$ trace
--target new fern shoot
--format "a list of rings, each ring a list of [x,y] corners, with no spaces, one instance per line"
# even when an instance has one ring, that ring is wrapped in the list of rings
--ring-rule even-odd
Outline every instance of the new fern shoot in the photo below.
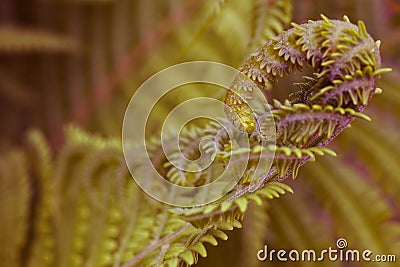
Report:
[[[284,181],[288,177],[296,178],[300,167],[305,163],[325,154],[334,156],[335,152],[325,146],[330,142],[357,118],[370,121],[369,117],[362,113],[373,95],[382,91],[377,86],[380,77],[391,69],[381,67],[380,41],[376,41],[369,35],[363,22],[353,25],[345,15],[343,20],[332,20],[322,15],[322,20],[308,22],[300,25],[293,23],[291,28],[271,38],[248,58],[241,67],[240,71],[268,94],[279,91],[279,78],[307,67],[312,69],[312,74],[298,85],[299,89],[284,101],[272,99],[269,105],[273,117],[253,113],[242,99],[250,99],[254,96],[248,81],[237,77],[224,98],[226,116],[230,122],[225,127],[235,127],[251,136],[252,145],[249,151],[235,151],[235,147],[224,134],[222,127],[214,124],[194,127],[181,133],[187,144],[199,144],[203,137],[219,140],[216,150],[205,150],[216,155],[217,159],[224,162],[228,151],[239,154],[245,152],[257,158],[263,148],[275,153],[272,168],[253,180],[253,166],[258,163],[251,158],[243,176],[231,192],[217,201],[206,206],[185,208],[172,208],[149,199],[132,180],[123,157],[120,140],[89,135],[74,127],[69,127],[66,132],[66,142],[57,154],[53,156],[42,135],[32,131],[28,139],[29,151],[13,151],[7,159],[17,172],[8,170],[5,157],[0,163],[0,184],[8,188],[0,199],[11,199],[18,211],[12,216],[6,216],[0,220],[0,225],[11,225],[18,220],[18,232],[16,236],[4,235],[6,240],[13,240],[0,250],[0,261],[4,261],[7,266],[103,266],[190,266],[196,264],[200,257],[207,257],[207,244],[217,245],[219,241],[228,239],[226,232],[241,227],[246,212],[253,203],[260,205],[287,192],[294,192]],[[162,153],[161,144],[154,142],[149,150],[150,157],[155,158],[155,166],[170,182],[178,182],[183,186],[199,186],[198,181],[204,180],[186,179],[186,174],[170,165]],[[258,145],[270,135],[264,130],[271,118],[276,124],[276,144],[264,147]],[[290,12],[291,6],[286,0],[278,0],[278,8],[285,13]],[[196,155],[198,146],[187,147],[186,153]],[[269,32],[277,32],[282,26],[269,28]],[[10,214],[7,210],[0,214]]]
[[[240,223],[250,201],[261,204],[262,197],[273,198],[286,191],[292,191],[286,185],[277,182],[289,177],[295,178],[301,165],[317,156],[327,154],[335,156],[335,152],[325,147],[332,140],[356,118],[371,120],[362,111],[374,94],[381,91],[376,85],[382,74],[391,70],[387,68],[381,68],[380,41],[374,41],[367,32],[364,23],[360,21],[356,26],[345,16],[343,21],[329,19],[322,15],[322,20],[309,22],[301,25],[292,24],[292,28],[279,34],[255,52],[241,67],[241,71],[255,82],[264,90],[280,90],[272,86],[277,79],[307,65],[313,68],[313,76],[305,78],[306,82],[301,85],[299,91],[295,92],[292,100],[286,100],[282,103],[274,99],[270,106],[276,122],[277,132],[277,144],[267,148],[276,152],[273,166],[269,172],[258,178],[255,184],[250,183],[246,176],[251,176],[252,172],[251,163],[244,176],[235,189],[220,201],[200,208],[176,209],[171,211],[184,220],[190,222],[201,233],[193,233],[176,257],[189,265],[196,262],[199,244],[207,240],[202,236],[212,230],[230,230],[236,227],[241,227]],[[255,116],[243,100],[251,98],[251,87],[248,82],[238,76],[225,97],[227,116],[235,126],[251,135],[257,135],[258,139],[264,136],[262,124],[265,119],[263,115]],[[165,263],[177,263],[174,257]],[[221,150],[229,144],[220,142]],[[139,262],[146,256],[142,255],[135,262]],[[260,153],[255,148],[251,153]],[[210,133],[219,133],[216,129]],[[221,234],[215,234],[224,239]]]

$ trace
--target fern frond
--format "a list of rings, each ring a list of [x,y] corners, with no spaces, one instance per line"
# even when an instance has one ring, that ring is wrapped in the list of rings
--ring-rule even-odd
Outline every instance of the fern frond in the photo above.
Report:
[[[33,168],[34,176],[35,180],[33,182],[36,188],[35,197],[38,198],[33,209],[33,214],[35,222],[33,229],[34,234],[28,257],[28,266],[53,266],[55,259],[53,251],[55,244],[54,230],[51,219],[53,211],[52,202],[54,191],[54,180],[52,175],[53,171],[51,154],[47,143],[42,135],[38,132],[32,131],[28,138],[32,149],[31,156],[37,163]]]
[[[10,151],[1,156],[0,163],[0,187],[2,191],[0,195],[0,237],[2,241],[0,252],[0,258],[2,263],[6,266],[21,266],[23,253],[28,240],[28,232],[30,227],[28,223],[29,217],[29,205],[32,195],[32,190],[29,179],[28,172],[27,160],[24,154],[20,151]]]
[[[271,218],[270,233],[265,243],[268,244],[269,249],[276,248],[284,248],[285,250],[294,249],[300,250],[313,248],[314,249],[324,249],[332,245],[330,242],[328,226],[322,222],[322,218],[319,217],[320,214],[315,212],[315,206],[307,203],[309,203],[308,198],[302,191],[303,188],[297,188],[295,195],[288,197],[284,197],[278,201],[271,202],[271,206],[268,213]],[[298,262],[299,266],[318,266],[321,264],[314,262],[306,262],[302,263]],[[324,262],[324,266],[339,266],[339,262]],[[314,209],[310,209],[312,205]]]
[[[37,200],[32,209],[32,240],[28,241],[26,260],[29,266],[51,266],[55,264],[62,266],[161,266],[195,265],[199,258],[207,255],[206,243],[213,245],[228,238],[227,232],[241,227],[245,213],[261,221],[243,223],[255,227],[265,233],[266,227],[259,222],[266,219],[266,213],[253,212],[253,203],[260,205],[293,190],[287,185],[277,181],[296,176],[300,167],[307,161],[314,159],[316,155],[336,155],[333,151],[325,147],[331,141],[355,118],[369,119],[362,111],[376,91],[376,84],[380,76],[389,70],[380,67],[379,45],[367,34],[363,23],[354,25],[346,21],[330,20],[323,16],[323,20],[300,25],[294,24],[292,28],[273,37],[247,60],[241,71],[264,89],[271,89],[278,78],[304,66],[311,67],[315,73],[302,84],[294,100],[270,103],[278,130],[276,146],[261,147],[258,140],[252,139],[251,147],[247,150],[236,147],[223,133],[223,129],[210,125],[196,127],[182,134],[182,143],[185,156],[196,158],[199,140],[205,136],[214,138],[217,147],[205,145],[205,151],[210,154],[216,153],[219,166],[223,166],[231,153],[237,156],[248,153],[252,156],[248,168],[236,187],[225,197],[204,207],[195,207],[184,209],[171,209],[148,198],[132,181],[122,156],[120,140],[89,135],[77,128],[68,128],[66,143],[54,161],[41,136],[35,135],[29,138],[36,148],[31,161],[38,163],[30,167]],[[327,194],[321,197],[333,199],[339,194],[342,198],[338,204],[350,202],[357,212],[355,218],[350,218],[351,210],[341,205],[334,206],[337,214],[347,216],[353,228],[360,219],[371,220],[371,226],[381,229],[377,223],[385,221],[387,207],[373,207],[379,218],[373,218],[372,214],[359,209],[368,207],[365,203],[378,202],[376,197],[369,197],[357,208],[356,198],[350,195],[358,190],[341,176],[336,182],[332,175],[327,182],[320,177],[314,186]],[[297,236],[298,245],[321,245],[310,241],[313,233],[301,230],[309,224],[309,214],[306,207],[300,206],[297,210],[292,204],[283,199],[282,206],[276,205],[272,213],[277,222],[281,222],[279,234],[291,242],[291,235]],[[227,8],[220,27],[210,34],[221,39],[221,45],[209,45],[204,47],[203,52],[218,55],[230,52],[225,48],[247,40],[241,34],[246,28],[238,18],[241,11]],[[212,172],[194,178],[178,171],[166,161],[159,144],[155,141],[149,154],[155,166],[168,180],[183,185],[197,186],[212,180]],[[290,10],[289,1],[278,0],[268,3],[278,9],[268,9],[270,13],[256,35],[262,36],[262,27],[266,32],[267,39],[280,32],[288,21]],[[277,153],[272,168],[254,183],[252,178],[252,162],[264,148]],[[375,233],[362,229],[357,233],[361,241],[373,241],[374,247],[386,248],[391,239],[379,236],[380,230]],[[260,126],[260,117],[249,117],[249,125],[242,125],[246,132],[261,139],[267,135]],[[143,70],[155,69],[151,63],[157,62],[156,66],[167,65],[169,54],[160,57],[154,52]],[[123,64],[124,71],[117,70],[109,87],[114,87],[131,68]],[[66,40],[61,46],[58,39],[50,42],[54,50],[69,51],[71,45]],[[247,93],[246,82],[232,84],[232,92]],[[25,195],[29,189],[25,184],[26,174],[20,174],[23,179],[19,194]],[[20,214],[23,219],[18,227],[23,228],[27,221],[25,211]],[[397,236],[396,225],[391,224],[389,233]],[[178,43],[185,39],[187,32],[175,38]],[[20,249],[23,238],[17,237],[15,242],[19,242],[15,251]],[[228,105],[236,105],[234,96],[230,95]],[[90,56],[94,63],[95,54],[106,50],[102,48]],[[19,199],[22,207],[27,201],[25,196]],[[91,82],[95,83],[97,75],[92,73]],[[363,192],[369,192],[369,187],[364,185]],[[323,171],[317,170],[321,175],[327,172],[326,167]],[[246,112],[245,104],[238,110]],[[171,155],[179,160],[178,153]],[[209,17],[215,17],[218,12],[214,12]],[[103,63],[100,72],[106,70]],[[233,33],[232,28],[236,29],[240,33]],[[104,31],[98,32],[104,38]],[[169,51],[160,49],[159,53]],[[25,173],[23,166],[19,171]],[[360,180],[353,177],[352,182]],[[33,47],[40,45],[32,42]],[[360,234],[366,234],[363,240]],[[259,245],[263,239],[257,239]],[[108,113],[105,108],[103,115]]]
[[[353,244],[363,247],[367,247],[377,253],[387,253],[396,249],[393,245],[400,234],[398,222],[390,221],[390,210],[389,205],[384,198],[379,197],[379,193],[377,189],[369,185],[347,167],[337,162],[332,161],[322,160],[310,169],[306,169],[305,175],[307,184],[311,187],[320,200],[327,205],[330,205],[336,225],[336,229],[339,234],[346,237]]]
[[[269,228],[270,218],[268,212],[270,204],[267,202],[263,202],[262,206],[257,206],[250,202],[248,210],[243,221],[243,229],[241,233],[241,239],[240,262],[239,266],[247,266],[252,267],[261,266],[262,263],[255,257],[249,257],[249,255],[256,255],[257,251],[264,246]]]
[[[278,118],[277,125],[278,132],[277,145],[285,144],[303,147],[321,146],[326,144],[340,132],[357,116],[368,120],[368,118],[360,113],[371,96],[375,91],[376,83],[380,73],[380,57],[377,45],[371,37],[366,33],[364,24],[360,22],[357,27],[348,22],[334,21],[322,16],[324,20],[301,25],[293,24],[294,28],[281,34],[261,48],[243,65],[242,72],[259,85],[259,87],[268,89],[277,76],[282,76],[295,68],[300,68],[304,65],[309,65],[314,68],[318,86],[314,86],[303,103],[292,103],[288,100],[283,104],[278,101],[273,102],[272,113]],[[228,117],[233,117],[232,113],[244,110],[234,107],[238,95],[245,94],[249,97],[247,90],[240,85],[230,89],[237,94],[227,93],[225,103],[233,109],[227,113]],[[294,171],[301,163],[288,168],[284,162],[285,168],[280,168],[280,177],[284,177]],[[318,123],[324,121],[323,112],[328,112],[327,119],[323,124],[313,123],[311,109],[322,115],[317,119]],[[248,133],[255,132],[253,128],[246,128],[248,123],[242,125]],[[242,103],[244,109],[248,108],[245,103]],[[303,122],[308,119],[312,120],[308,123]],[[239,128],[240,124],[232,121]],[[257,125],[256,120],[251,125]],[[286,124],[291,126],[287,129]],[[341,117],[336,120],[337,115]],[[285,117],[280,121],[281,116]],[[354,58],[354,62],[349,60]],[[295,124],[298,119],[299,123]]]
[[[249,52],[256,48],[266,43],[270,38],[275,36],[279,34],[286,29],[289,25],[291,21],[292,17],[292,1],[290,0],[262,1],[264,0],[254,0],[253,3],[252,29],[253,29],[250,37],[249,46]]]
[[[173,210],[173,212],[199,229],[208,229],[212,227],[225,230],[232,230],[235,226],[239,226],[250,200],[260,204],[260,196],[271,198],[277,197],[289,189],[283,184],[276,184],[270,181],[279,177],[284,178],[291,174],[296,177],[298,168],[316,154],[321,155],[325,153],[335,155],[331,150],[323,147],[347,126],[354,118],[359,117],[368,120],[368,117],[360,113],[370,96],[374,92],[377,78],[381,72],[379,68],[380,57],[378,53],[366,58],[359,63],[346,67],[345,63],[337,65],[324,50],[329,41],[335,38],[340,38],[334,43],[340,46],[342,39],[344,43],[354,45],[353,57],[359,58],[356,51],[363,51],[367,49],[376,48],[376,44],[364,31],[362,24],[357,27],[347,22],[331,21],[324,17],[323,21],[298,26],[278,36],[255,54],[244,65],[243,72],[260,85],[270,84],[276,77],[291,70],[297,66],[308,64],[315,68],[317,81],[305,103],[287,101],[283,104],[276,101],[272,109],[277,118],[279,132],[278,143],[274,149],[277,154],[273,167],[270,172],[260,179],[258,185],[239,186],[223,200],[205,207]],[[237,154],[249,152],[255,153],[260,150],[255,147],[249,150],[242,151],[229,145],[223,138],[216,142],[222,159],[226,148]],[[180,245],[173,249],[180,248],[181,259],[188,264],[196,262],[196,254],[189,252]],[[192,144],[205,133],[194,131],[198,134],[187,133],[190,138],[187,144]],[[211,136],[218,134],[218,127],[205,132]],[[305,38],[309,38],[307,45],[317,40],[313,47],[304,48]],[[243,89],[243,84],[236,86],[231,87],[237,92],[241,93]],[[342,84],[347,82],[353,85],[344,91]],[[291,133],[302,134],[301,138],[292,138]],[[337,96],[346,94],[350,91],[348,99]],[[307,120],[315,122],[316,126],[306,123]],[[239,101],[229,101],[229,104],[242,103]],[[295,121],[300,122],[296,130]],[[329,73],[336,73],[332,77]],[[304,35],[307,30],[309,35]],[[191,155],[189,150],[186,155]],[[336,93],[330,93],[335,89]],[[310,131],[311,127],[316,130]]]
[[[379,121],[374,121],[368,128],[360,124],[354,125],[350,131],[351,132],[345,134],[342,139],[343,145],[351,142],[354,150],[360,159],[367,163],[366,168],[371,171],[372,175],[378,182],[383,184],[387,192],[397,198],[399,197],[397,193],[400,188],[400,177],[392,172],[397,169],[399,165],[400,151],[394,143],[395,142],[389,142],[388,135],[391,135],[387,132],[383,132],[385,128]],[[349,134],[354,134],[358,138],[350,138]]]
[[[211,26],[212,23],[215,19],[220,13],[222,8],[226,5],[229,0],[210,0],[211,2],[210,4],[206,5],[209,10],[208,10],[204,20],[201,24],[200,28],[199,29],[192,40],[189,44],[184,50],[186,51],[191,48],[192,48],[194,44],[198,42],[205,33],[207,29]]]

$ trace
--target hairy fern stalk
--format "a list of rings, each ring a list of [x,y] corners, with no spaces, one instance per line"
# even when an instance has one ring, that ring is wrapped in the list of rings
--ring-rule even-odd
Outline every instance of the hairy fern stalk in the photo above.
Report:
[[[298,85],[299,90],[292,95],[290,100],[283,101],[273,100],[270,105],[277,129],[277,144],[266,148],[276,153],[271,170],[252,182],[251,178],[253,162],[249,162],[248,168],[236,187],[224,198],[207,206],[182,209],[167,207],[148,199],[131,179],[122,156],[120,141],[91,136],[71,126],[67,131],[67,142],[54,161],[43,137],[37,131],[29,135],[31,151],[25,154],[19,151],[13,152],[9,162],[24,161],[23,168],[18,168],[21,178],[18,184],[8,184],[18,201],[16,215],[20,220],[18,235],[5,253],[8,266],[18,266],[21,262],[17,255],[24,253],[22,265],[31,266],[178,266],[195,264],[200,256],[207,257],[205,244],[218,245],[217,239],[227,240],[226,231],[242,227],[243,217],[251,202],[261,205],[264,199],[271,199],[293,190],[283,180],[289,177],[295,178],[301,166],[306,162],[324,154],[335,155],[333,151],[325,147],[356,118],[369,119],[362,112],[372,96],[381,91],[376,85],[381,75],[391,69],[381,68],[380,41],[375,42],[367,33],[364,23],[352,24],[346,16],[343,21],[331,20],[322,15],[323,20],[310,22],[300,25],[292,24],[292,28],[279,34],[257,50],[241,67],[241,71],[255,82],[262,90],[271,91],[278,78],[307,66],[313,68],[313,74]],[[257,155],[261,148],[256,144],[269,133],[263,132],[263,116],[255,116],[248,112],[245,104],[239,101],[238,95],[252,96],[245,81],[237,79],[225,97],[228,118],[238,127],[254,137],[250,153]],[[218,139],[217,152],[206,146],[208,153],[215,153],[223,165],[227,153],[235,150],[220,126],[212,124],[204,128],[192,128],[182,134],[182,142],[193,148],[185,150],[186,156],[196,158],[196,146],[205,135]],[[154,142],[149,152],[154,164],[170,181],[187,186],[197,186],[207,181],[209,173],[204,173],[202,179],[194,179],[168,165],[158,142]],[[0,165],[2,184],[11,183],[13,174],[6,171],[6,166]],[[31,211],[35,218],[34,224],[28,224],[29,213],[26,208],[31,196],[36,199]],[[28,174],[32,175],[38,194],[33,196],[27,180]],[[33,166],[26,164],[32,157],[38,163]]]
[[[276,153],[273,165],[270,171],[258,179],[256,184],[250,184],[246,178],[252,171],[250,162],[247,172],[233,192],[217,203],[211,204],[205,207],[173,210],[182,218],[204,232],[217,229],[225,230],[240,226],[240,222],[250,200],[261,204],[260,196],[272,197],[289,189],[283,184],[277,182],[289,177],[296,178],[299,167],[309,160],[314,160],[317,155],[336,154],[325,146],[332,140],[356,118],[370,120],[368,116],[361,113],[373,94],[381,92],[376,86],[381,74],[391,70],[380,67],[381,61],[379,49],[380,41],[375,42],[367,32],[364,23],[360,21],[357,25],[351,24],[348,18],[344,16],[344,21],[331,20],[322,15],[323,21],[311,21],[302,25],[292,24],[293,28],[280,34],[256,51],[241,67],[241,71],[255,82],[261,89],[270,90],[277,79],[307,65],[313,68],[313,76],[305,78],[305,82],[299,85],[300,90],[294,93],[291,100],[286,100],[282,103],[274,99],[271,108],[277,126],[277,144],[268,148]],[[249,81],[237,78],[226,95],[227,115],[236,126],[260,137],[264,136],[262,124],[263,116],[252,115],[245,102],[241,102],[241,97],[251,98],[251,94]],[[187,247],[177,256],[189,265],[196,261],[199,244],[205,241],[197,233],[186,243]],[[212,136],[221,136],[219,126],[213,125],[214,129],[206,131]],[[195,131],[188,135],[191,143],[203,136]],[[229,144],[220,139],[218,152],[222,153]],[[179,170],[169,171],[175,183]],[[254,147],[252,153],[259,151]],[[191,185],[189,181],[182,185]]]
[[[274,99],[271,108],[273,114],[276,119],[278,134],[278,143],[276,147],[270,148],[277,152],[275,163],[276,173],[280,179],[286,178],[290,173],[295,179],[299,167],[308,159],[314,159],[315,154],[327,152],[333,155],[332,151],[322,148],[336,136],[356,118],[370,120],[367,116],[361,113],[373,94],[382,90],[376,88],[376,84],[381,74],[391,69],[380,69],[381,61],[379,51],[380,41],[375,42],[366,31],[364,23],[360,21],[357,26],[350,23],[346,16],[344,21],[330,20],[323,15],[324,20],[308,23],[301,26],[293,23],[293,28],[281,34],[269,42],[252,55],[241,68],[242,72],[252,79],[261,88],[269,90],[272,82],[296,69],[300,69],[305,65],[311,65],[314,73],[312,77],[304,77],[307,82],[298,84],[300,90],[294,93],[293,101],[286,100],[282,103]],[[244,94],[249,95],[247,90],[250,86],[238,79],[230,92],[225,96],[228,106],[240,101],[240,96]],[[243,127],[250,133],[263,130],[248,125],[258,125],[257,118],[252,118],[244,121]],[[244,103],[239,107],[233,107],[234,112],[242,112]],[[265,176],[271,178],[272,173]]]

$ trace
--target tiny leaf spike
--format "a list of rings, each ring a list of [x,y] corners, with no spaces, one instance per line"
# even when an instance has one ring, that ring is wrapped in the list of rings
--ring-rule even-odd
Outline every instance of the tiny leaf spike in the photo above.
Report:
[[[292,23],[292,28],[279,34],[255,52],[250,57],[241,67],[241,72],[249,77],[259,87],[269,92],[278,78],[289,74],[295,70],[301,70],[303,66],[310,66],[313,71],[312,77],[304,77],[305,82],[296,84],[300,89],[282,103],[274,98],[270,105],[277,127],[277,145],[271,149],[276,153],[274,164],[278,178],[283,179],[290,175],[295,179],[299,168],[305,161],[314,159],[314,155],[333,154],[323,147],[356,118],[360,118],[370,121],[369,117],[361,113],[373,94],[382,92],[376,86],[381,74],[392,70],[385,68],[381,68],[380,41],[375,42],[367,32],[364,24],[361,20],[357,25],[352,24],[346,15],[344,21],[336,20],[331,20],[321,14],[322,20],[318,21],[313,21],[300,25]],[[238,77],[233,83],[225,97],[225,112],[229,120],[238,128],[248,133],[263,136],[259,119],[241,99],[252,99],[251,86],[245,80]]]

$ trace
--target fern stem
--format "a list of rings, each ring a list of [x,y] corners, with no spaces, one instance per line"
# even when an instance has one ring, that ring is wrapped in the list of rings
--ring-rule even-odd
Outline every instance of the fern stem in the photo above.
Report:
[[[150,253],[157,249],[158,249],[167,244],[171,243],[171,241],[180,236],[181,232],[182,233],[187,229],[193,226],[189,223],[187,223],[184,225],[176,231],[168,235],[154,243],[151,244],[144,249],[134,257],[134,258],[122,265],[122,267],[131,267],[137,265],[142,260]]]

